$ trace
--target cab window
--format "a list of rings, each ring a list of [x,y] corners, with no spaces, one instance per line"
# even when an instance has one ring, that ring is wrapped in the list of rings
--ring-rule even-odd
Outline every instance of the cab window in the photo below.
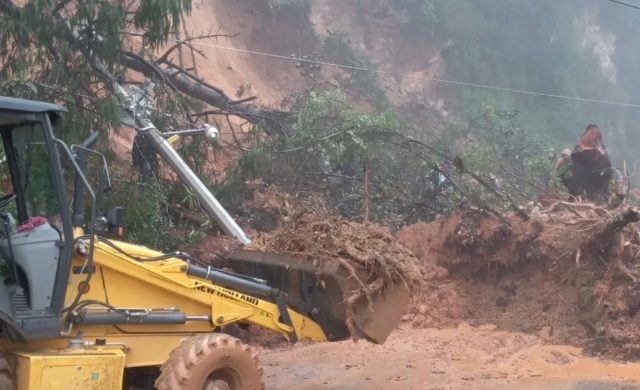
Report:
[[[11,139],[16,161],[17,177],[13,184],[20,187],[19,195],[22,195],[26,213],[26,218],[37,216],[52,217],[59,215],[60,211],[57,194],[53,179],[53,173],[50,161],[48,149],[45,140],[44,130],[41,124],[25,124],[12,129]]]

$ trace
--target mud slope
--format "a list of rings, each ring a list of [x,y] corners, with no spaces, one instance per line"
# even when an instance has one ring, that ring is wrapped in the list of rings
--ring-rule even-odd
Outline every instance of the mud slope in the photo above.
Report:
[[[374,1],[366,2],[335,0],[313,0],[311,19],[318,36],[342,35],[352,49],[366,58],[380,71],[378,75],[392,103],[398,107],[410,107],[414,109],[435,108],[443,113],[444,101],[439,98],[441,94],[433,83],[428,82],[424,78],[443,78],[445,71],[445,64],[440,54],[440,48],[436,42],[412,39],[403,28],[409,16],[395,12],[390,5],[391,1]],[[340,58],[334,58],[335,62],[340,62]]]
[[[262,210],[262,218],[271,221],[270,228],[255,235],[254,246],[261,250],[292,254],[325,264],[348,262],[359,273],[356,279],[377,284],[379,275],[401,275],[390,280],[407,282],[413,296],[409,311],[403,318],[404,325],[416,328],[454,328],[464,323],[474,327],[490,325],[502,330],[533,334],[548,343],[573,345],[586,348],[587,352],[619,359],[640,360],[640,335],[637,324],[640,316],[639,264],[640,242],[635,224],[628,221],[640,218],[637,209],[624,206],[614,210],[583,204],[559,204],[547,210],[531,210],[527,221],[511,214],[502,220],[476,209],[462,209],[428,223],[420,223],[405,227],[396,234],[399,243],[389,238],[386,230],[377,225],[349,222],[332,215],[317,197],[298,198],[283,194],[272,188],[255,194],[255,200],[245,203],[249,210]],[[213,264],[234,246],[220,245],[219,240],[205,239],[194,254]]]
[[[392,103],[398,107],[410,106],[414,109],[434,108],[444,113],[444,103],[431,83],[424,81],[424,77],[443,77],[445,70],[439,48],[433,42],[408,40],[402,28],[407,16],[394,13],[384,0],[378,8],[365,6],[360,1],[314,0],[308,16],[291,7],[276,11],[270,10],[262,0],[202,0],[194,3],[194,8],[186,23],[192,36],[217,33],[231,36],[203,40],[196,46],[207,58],[197,56],[197,70],[198,74],[230,95],[236,97],[258,96],[257,104],[279,105],[295,94],[310,86],[341,85],[348,90],[350,72],[325,66],[311,78],[303,72],[297,61],[290,58],[307,56],[322,61],[352,65],[344,55],[331,56],[324,46],[329,37],[342,40],[354,55],[372,63],[381,73],[377,74]],[[243,52],[247,50],[278,55],[286,58],[276,58]],[[222,46],[232,50],[211,47]],[[190,57],[184,59],[189,63]]]
[[[267,106],[277,105],[294,92],[304,89],[306,84],[304,77],[295,71],[295,63],[291,61],[254,55],[242,52],[211,47],[218,46],[235,49],[280,54],[285,55],[311,52],[316,41],[312,28],[306,23],[304,18],[284,12],[270,14],[263,1],[237,0],[205,0],[194,2],[193,12],[188,16],[186,24],[192,36],[205,35],[213,33],[224,34],[231,36],[199,40],[197,47],[205,57],[197,56],[197,71],[199,76],[220,88],[233,98],[258,97],[257,104]]]

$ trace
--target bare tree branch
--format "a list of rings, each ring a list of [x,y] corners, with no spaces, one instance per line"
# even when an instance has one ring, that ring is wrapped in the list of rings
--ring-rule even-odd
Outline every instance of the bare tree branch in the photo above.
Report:
[[[255,96],[251,96],[246,98],[245,98],[231,102],[230,104],[234,105],[249,102],[255,100],[259,97]]]
[[[170,73],[170,77],[172,78],[179,74],[181,74],[195,81],[200,83],[207,88],[215,90],[218,93],[224,95],[224,92],[220,89],[205,81],[189,72],[189,69],[185,69],[185,68],[179,65],[169,62],[165,62],[164,64],[171,68],[175,70],[175,72]]]
[[[231,131],[234,141],[239,149],[244,151],[248,151],[247,149],[242,146],[239,140],[235,131],[235,129],[229,117],[229,115],[226,115],[226,120],[229,127]]]
[[[465,165],[461,157],[455,157],[453,161],[454,165],[460,172],[465,173],[469,175],[481,185],[500,199],[507,202],[511,208],[522,220],[527,221],[530,219],[530,216],[523,210],[519,207],[517,205],[509,195],[505,193],[500,193],[483,179],[473,172],[468,169]]]
[[[173,84],[170,79],[161,68],[160,68],[154,63],[134,53],[128,52],[123,52],[119,55],[121,59],[128,68],[134,68],[128,65],[136,64],[140,68],[135,70],[146,75],[151,78],[153,75],[167,84],[173,91],[177,91],[177,89]]]

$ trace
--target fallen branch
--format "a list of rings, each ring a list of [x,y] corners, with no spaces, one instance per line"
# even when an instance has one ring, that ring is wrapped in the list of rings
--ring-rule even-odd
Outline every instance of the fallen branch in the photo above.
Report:
[[[140,73],[147,77],[171,81],[171,85],[178,91],[186,95],[218,108],[222,111],[245,119],[255,124],[261,125],[269,135],[278,134],[286,134],[292,131],[291,126],[293,114],[288,112],[266,110],[253,105],[231,99],[220,89],[208,83],[175,64],[168,64],[164,67],[153,66],[148,60],[142,61],[141,57],[122,52],[119,58],[122,64],[129,69]]]
[[[525,221],[529,221],[530,217],[525,211],[520,208],[508,194],[502,194],[496,190],[493,186],[489,185],[486,181],[474,173],[467,169],[465,165],[463,160],[459,157],[455,157],[453,162],[457,169],[462,173],[468,174],[481,185],[486,189],[495,195],[502,200],[508,203],[510,207],[519,217]]]

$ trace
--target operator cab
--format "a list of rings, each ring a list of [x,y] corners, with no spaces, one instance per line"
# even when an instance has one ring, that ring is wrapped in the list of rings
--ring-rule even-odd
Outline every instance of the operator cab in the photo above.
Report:
[[[0,277],[0,319],[5,324],[3,332],[12,338],[22,338],[45,337],[58,334],[61,328],[60,311],[64,302],[64,298],[70,264],[73,233],[63,174],[63,166],[60,157],[72,157],[60,150],[67,147],[54,137],[53,128],[64,108],[52,104],[5,97],[0,97],[0,192],[0,256],[4,264]]]

